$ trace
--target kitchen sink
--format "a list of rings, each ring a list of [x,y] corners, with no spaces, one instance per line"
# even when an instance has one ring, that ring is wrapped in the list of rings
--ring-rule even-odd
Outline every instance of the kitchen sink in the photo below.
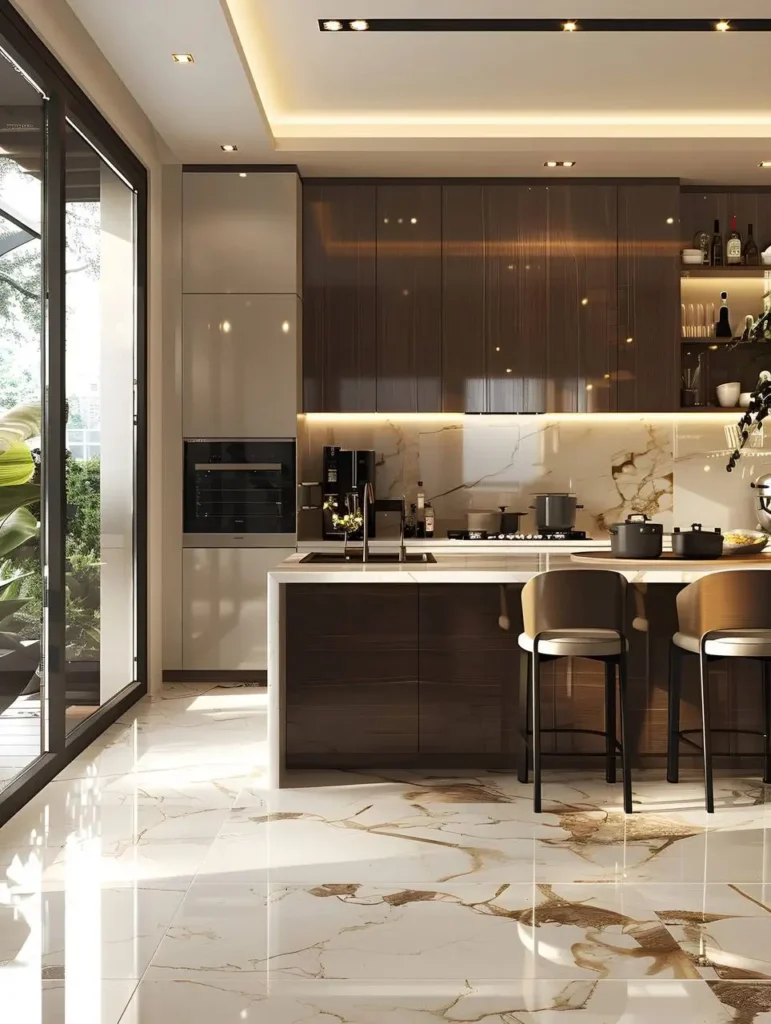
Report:
[[[355,565],[362,563],[361,551],[353,550],[346,555],[342,552],[313,552],[306,555],[302,560],[302,564],[310,563],[323,564],[344,564],[348,563]],[[398,552],[370,552],[368,564],[399,564]],[[430,553],[424,553],[408,552],[406,558],[406,564],[436,563],[435,557]]]

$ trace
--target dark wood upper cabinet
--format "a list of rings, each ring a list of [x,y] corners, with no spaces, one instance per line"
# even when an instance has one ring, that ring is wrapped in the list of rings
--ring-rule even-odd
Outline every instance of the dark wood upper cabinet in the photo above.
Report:
[[[549,410],[549,390],[546,340],[548,335],[548,190],[546,186],[494,185],[486,188],[486,209],[489,228],[486,241],[486,340],[488,411],[492,413],[541,412]]]
[[[303,243],[303,357],[304,411],[359,412],[376,410],[376,186],[367,184],[333,184],[328,186],[308,185],[304,186]]]
[[[665,412],[679,409],[680,288],[679,219],[680,194],[678,184],[618,186],[618,247],[619,303],[617,391],[619,412]]]
[[[377,410],[384,412],[435,412],[442,410],[442,272],[441,249],[442,230],[441,185],[379,185],[377,192]]]
[[[443,319],[442,342],[442,409],[446,412],[468,412],[481,413],[487,411],[487,363],[485,307],[486,289],[486,233],[485,188],[481,185],[459,184],[442,188],[442,287]]]
[[[547,370],[548,410],[559,412],[598,412],[615,411],[617,300],[617,190],[615,185],[557,185],[549,188],[548,281],[548,327],[545,341]]]
[[[546,245],[548,221],[546,187],[509,185],[478,186],[459,184],[443,188],[443,410],[449,412],[501,413],[545,411],[547,399],[545,349],[547,322],[547,272]]]

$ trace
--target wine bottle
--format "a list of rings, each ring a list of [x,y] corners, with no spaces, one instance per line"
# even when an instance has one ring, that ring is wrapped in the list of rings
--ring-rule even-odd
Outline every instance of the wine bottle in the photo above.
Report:
[[[714,230],[711,242],[710,257],[711,266],[724,266],[723,240],[720,231],[719,219],[715,219],[714,224]]]
[[[742,249],[741,237],[737,227],[737,219],[735,215],[731,219],[731,230],[726,243],[726,263],[729,265],[738,265],[741,263]]]
[[[747,238],[744,245],[743,256],[743,264],[750,266],[758,266],[760,262],[759,257],[759,250],[753,236],[753,225],[749,223]]]
[[[427,502],[424,507],[425,511],[425,534],[426,538],[433,538],[435,526],[435,517],[433,508],[430,502]]]

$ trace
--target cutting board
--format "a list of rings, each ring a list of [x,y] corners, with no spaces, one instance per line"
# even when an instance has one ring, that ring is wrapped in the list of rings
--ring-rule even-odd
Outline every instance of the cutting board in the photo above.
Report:
[[[595,565],[596,567],[611,568],[629,568],[632,564],[652,568],[704,567],[709,566],[724,568],[734,567],[739,568],[771,568],[771,555],[765,551],[745,556],[737,555],[722,556],[716,559],[686,559],[675,556],[673,552],[665,551],[658,559],[619,558],[610,551],[594,551],[571,554],[571,559],[576,562]]]

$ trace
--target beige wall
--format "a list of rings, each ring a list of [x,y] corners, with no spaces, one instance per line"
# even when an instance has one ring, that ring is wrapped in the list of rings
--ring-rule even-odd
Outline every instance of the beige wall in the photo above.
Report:
[[[163,239],[161,184],[163,165],[176,161],[125,86],[64,0],[14,0],[14,5],[100,111],[148,169],[149,191],[148,332],[149,475],[148,528],[148,622],[149,686],[154,691],[160,686],[162,661],[163,547],[162,439],[163,435],[163,343],[162,278]]]

